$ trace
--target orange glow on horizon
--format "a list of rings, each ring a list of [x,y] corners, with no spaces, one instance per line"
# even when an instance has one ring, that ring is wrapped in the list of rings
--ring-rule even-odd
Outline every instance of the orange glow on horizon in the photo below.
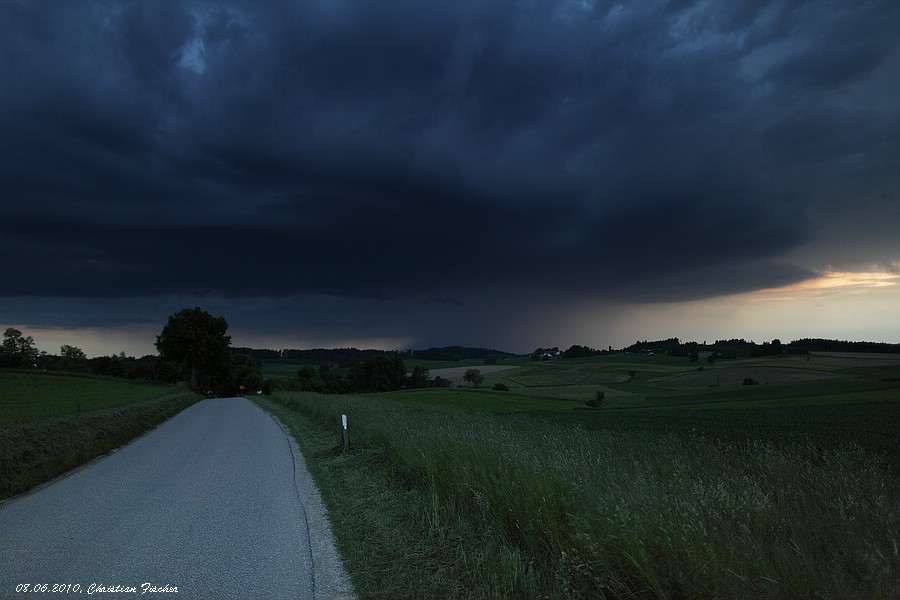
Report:
[[[786,294],[828,290],[838,288],[855,288],[861,291],[872,288],[880,288],[898,285],[900,281],[900,274],[882,271],[864,272],[838,271],[824,271],[817,277],[786,286],[759,290],[758,294]]]

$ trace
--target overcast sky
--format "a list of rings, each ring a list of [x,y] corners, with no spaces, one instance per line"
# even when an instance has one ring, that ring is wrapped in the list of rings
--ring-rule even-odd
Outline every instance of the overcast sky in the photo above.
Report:
[[[897,0],[670,2],[353,0],[210,2],[8,1],[0,5],[0,326],[18,326],[52,354],[65,342],[89,353],[148,353],[168,314],[197,305],[229,321],[235,344],[277,348],[340,346],[416,348],[455,343],[522,352],[549,345],[618,346],[672,335],[690,339],[831,337],[900,342],[900,9]]]

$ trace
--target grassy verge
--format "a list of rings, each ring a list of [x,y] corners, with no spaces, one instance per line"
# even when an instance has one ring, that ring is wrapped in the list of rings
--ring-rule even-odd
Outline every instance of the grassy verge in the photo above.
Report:
[[[288,426],[303,451],[308,466],[322,493],[339,549],[360,597],[390,599],[484,597],[470,592],[481,584],[469,571],[462,548],[477,538],[469,523],[457,523],[456,530],[447,523],[436,522],[431,491],[406,480],[394,467],[383,449],[376,447],[357,447],[354,433],[354,451],[342,453],[339,430],[304,412],[295,410],[284,398],[252,398]]]
[[[103,388],[108,385],[121,395],[120,382],[94,378],[88,381],[88,386],[100,391],[95,404],[88,395],[75,403],[66,399],[64,389],[58,387],[58,380],[47,384],[54,389],[53,397],[57,408],[51,408],[52,416],[36,417],[43,409],[31,407],[32,403],[41,404],[40,394],[36,394],[29,403],[16,396],[14,402],[6,402],[4,408],[8,413],[0,425],[0,500],[15,496],[108,452],[155,427],[197,401],[201,397],[186,389],[172,386],[142,387],[136,396],[120,395],[118,405],[110,406]],[[34,374],[27,376],[36,381],[50,376]],[[85,411],[86,407],[98,404],[106,408]],[[78,406],[63,413],[58,406]],[[153,391],[157,397],[145,398],[146,391]],[[18,412],[12,411],[12,404],[19,408]]]
[[[846,441],[817,440],[789,434],[759,438],[707,432],[587,427],[531,416],[479,413],[373,398],[331,397],[292,394],[259,401],[293,429],[327,503],[338,543],[361,597],[367,598],[453,598],[798,597],[887,598],[900,592],[898,490],[887,457]],[[339,415],[349,415],[351,451],[340,452]]]

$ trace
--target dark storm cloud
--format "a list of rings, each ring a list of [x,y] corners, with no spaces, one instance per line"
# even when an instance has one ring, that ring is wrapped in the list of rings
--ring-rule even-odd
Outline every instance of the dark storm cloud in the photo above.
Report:
[[[0,220],[0,295],[101,297],[209,293],[237,296],[316,294],[455,302],[459,294],[488,285],[547,288],[601,298],[650,300],[695,298],[780,285],[809,276],[807,268],[786,265],[782,258],[803,245],[823,242],[811,219],[837,219],[845,197],[896,196],[900,131],[896,98],[896,2],[669,2],[625,6],[601,2],[410,2],[328,3],[161,2],[4,3],[0,9],[0,146],[2,150]],[[866,235],[889,242],[893,234],[885,223],[873,222]],[[823,263],[839,261],[839,247]]]

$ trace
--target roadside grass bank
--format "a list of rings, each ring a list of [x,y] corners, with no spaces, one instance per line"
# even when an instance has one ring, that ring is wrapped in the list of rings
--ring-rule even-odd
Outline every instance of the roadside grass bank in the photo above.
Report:
[[[888,598],[900,593],[898,483],[888,463],[894,459],[843,441],[833,443],[803,436],[737,437],[712,431],[675,431],[591,427],[530,415],[477,413],[388,399],[327,396],[294,393],[256,400],[292,428],[327,504],[338,545],[362,598],[522,598],[795,597]],[[350,451],[341,452],[340,415],[349,417]]]
[[[491,540],[479,540],[467,522],[459,523],[456,531],[446,523],[439,527],[432,527],[432,498],[429,490],[403,481],[383,450],[375,446],[357,448],[354,434],[354,451],[341,452],[340,434],[332,422],[327,426],[306,412],[296,410],[282,397],[251,397],[254,401],[277,417],[288,427],[303,452],[307,466],[316,482],[328,509],[329,519],[340,554],[360,598],[398,599],[490,597],[481,592],[488,586],[478,578],[488,570],[474,571],[476,563],[464,561],[463,546],[483,548]]]
[[[66,397],[65,387],[55,380],[50,386],[55,390],[53,400],[58,406],[51,410],[51,416],[39,417],[45,410],[29,406],[44,400],[38,393],[29,402],[16,395],[13,402],[8,402],[11,396],[4,387],[0,428],[0,500],[11,498],[121,446],[162,423],[202,397],[181,386],[161,385],[135,388],[138,392],[130,396],[115,381],[102,378],[86,378],[99,395],[94,403],[88,394],[75,402]],[[109,400],[111,394],[121,394],[117,406]],[[79,409],[61,412],[59,406],[79,406]],[[30,378],[45,378],[45,374],[30,374]],[[63,381],[71,378],[49,376]],[[149,391],[156,396],[144,397]],[[104,408],[90,408],[98,405]]]

